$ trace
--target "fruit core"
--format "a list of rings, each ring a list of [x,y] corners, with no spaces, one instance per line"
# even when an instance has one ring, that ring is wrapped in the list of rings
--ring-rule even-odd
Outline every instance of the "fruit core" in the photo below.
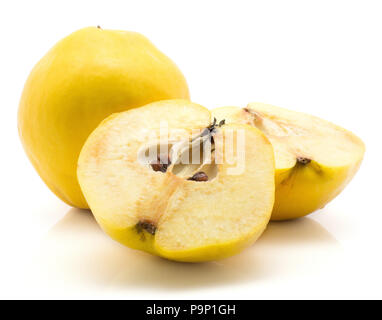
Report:
[[[201,131],[201,133],[187,140],[177,141],[165,144],[155,144],[148,147],[141,152],[145,155],[145,160],[140,163],[150,167],[152,171],[164,173],[169,172],[188,181],[201,182],[205,182],[210,181],[216,177],[218,172],[215,160],[215,147],[214,136],[217,129],[225,124],[225,120],[221,120],[218,124],[215,118],[212,124]],[[154,152],[154,156],[150,159],[150,150]]]

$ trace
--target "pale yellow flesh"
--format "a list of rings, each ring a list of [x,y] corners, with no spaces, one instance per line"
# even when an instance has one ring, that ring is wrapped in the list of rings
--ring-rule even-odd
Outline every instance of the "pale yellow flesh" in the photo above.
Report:
[[[319,118],[312,116],[261,103],[251,103],[246,108],[228,107],[213,109],[213,115],[219,120],[224,119],[229,123],[238,123],[251,125],[263,131],[274,147],[276,166],[276,192],[275,203],[271,220],[283,220],[301,217],[323,207],[340,193],[352,178],[358,169],[362,160],[364,152],[364,144],[357,136],[342,128]],[[309,159],[305,165],[297,160],[298,158]]]
[[[60,41],[39,61],[30,74],[23,91],[18,116],[18,124],[20,136],[27,155],[43,180],[56,195],[70,205],[82,208],[88,208],[78,183],[76,174],[77,160],[83,144],[88,136],[102,120],[111,114],[140,106],[157,100],[181,98],[189,99],[188,87],[182,74],[173,62],[162,53],[146,38],[138,33],[103,29],[92,27],[79,30]]]
[[[226,132],[241,130],[245,133],[245,171],[238,175],[230,175],[228,170],[236,165],[227,163],[217,164],[217,176],[207,182],[188,181],[186,177],[174,175],[170,169],[165,173],[155,171],[136,160],[141,147],[156,142],[145,136],[147,129],[158,131],[160,121],[168,121],[170,130],[170,140],[189,139],[195,129],[207,128],[211,122],[210,112],[203,107],[183,101],[163,101],[113,116],[108,118],[92,133],[82,149],[78,164],[78,176],[81,187],[96,219],[107,233],[113,238],[130,247],[146,251],[173,260],[193,262],[213,260],[223,258],[237,253],[254,242],[259,237],[269,221],[274,199],[274,162],[272,146],[266,138],[259,130],[244,125],[229,125],[218,128],[215,138],[215,143],[225,145]],[[145,230],[138,232],[137,225],[142,221],[150,221],[156,228],[154,236]],[[176,128],[185,130],[182,136]],[[225,150],[221,156],[225,157]]]

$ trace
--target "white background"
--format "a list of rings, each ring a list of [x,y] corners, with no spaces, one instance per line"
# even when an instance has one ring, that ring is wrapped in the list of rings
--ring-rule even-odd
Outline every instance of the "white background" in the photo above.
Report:
[[[162,1],[3,1],[0,5],[0,40],[1,164],[0,259],[0,298],[125,298],[129,299],[224,298],[381,298],[382,270],[381,148],[382,98],[382,9],[380,1]],[[244,106],[251,101],[264,102],[314,114],[334,122],[356,133],[366,142],[367,150],[361,169],[345,191],[324,209],[300,220],[283,223],[271,223],[263,236],[255,245],[239,255],[216,263],[196,264],[174,263],[131,250],[114,242],[101,232],[89,212],[70,208],[54,196],[42,182],[25,156],[18,138],[16,118],[18,103],[24,82],[33,66],[55,42],[79,28],[97,25],[105,29],[133,30],[143,33],[178,64],[188,80],[193,101],[211,108],[226,105]]]

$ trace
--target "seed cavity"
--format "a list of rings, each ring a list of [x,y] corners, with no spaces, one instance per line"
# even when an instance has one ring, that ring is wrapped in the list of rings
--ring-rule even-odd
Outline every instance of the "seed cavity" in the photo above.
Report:
[[[180,178],[195,181],[207,181],[216,177],[217,171],[215,160],[215,144],[214,137],[216,133],[216,129],[225,125],[225,119],[218,122],[216,118],[212,121],[209,126],[204,128],[201,133],[195,136],[190,140],[181,140],[176,142],[172,141],[167,144],[155,144],[141,148],[138,154],[138,161],[155,172],[170,173]]]
[[[208,177],[206,173],[204,172],[199,172],[197,173],[196,173],[191,177],[186,180],[188,180],[192,181],[203,182],[208,181]]]
[[[304,157],[297,157],[296,159],[297,163],[304,165],[309,164],[311,161],[311,159]]]

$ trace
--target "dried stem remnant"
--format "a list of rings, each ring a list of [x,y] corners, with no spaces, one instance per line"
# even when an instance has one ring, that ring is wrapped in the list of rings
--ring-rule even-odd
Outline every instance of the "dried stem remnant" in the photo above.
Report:
[[[217,119],[215,117],[213,123],[202,131],[201,136],[202,137],[213,133],[217,127],[220,127],[224,125],[225,123],[225,119],[221,120],[218,125],[217,123]]]
[[[309,164],[311,161],[311,159],[303,157],[297,157],[297,163],[304,165]]]
[[[143,231],[147,231],[149,234],[154,235],[155,235],[156,230],[156,226],[151,222],[147,220],[142,220],[144,221],[139,221],[136,225],[136,229],[138,233],[142,233]]]

